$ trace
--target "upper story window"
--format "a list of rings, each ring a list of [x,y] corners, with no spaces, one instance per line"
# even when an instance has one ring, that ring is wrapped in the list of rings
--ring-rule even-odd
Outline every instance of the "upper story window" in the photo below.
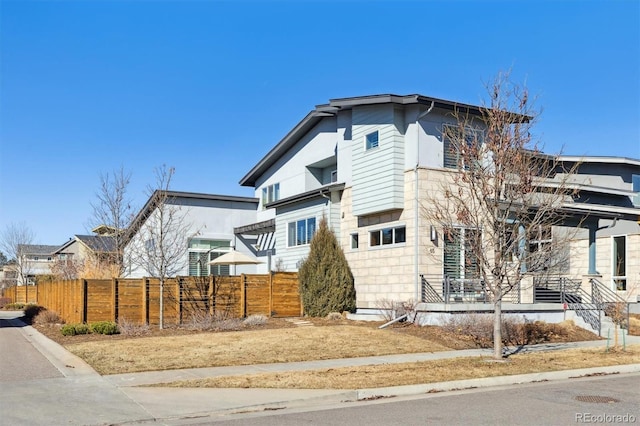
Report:
[[[464,159],[464,149],[475,146],[479,146],[483,143],[484,133],[480,130],[465,126],[464,128],[458,126],[445,124],[442,131],[443,139],[443,165],[445,168],[469,170],[469,166]]]
[[[316,230],[316,221],[315,217],[305,219],[292,222],[289,222],[287,227],[288,233],[288,247],[304,245],[309,244]]]
[[[632,202],[636,207],[640,207],[640,175],[634,175],[636,174],[632,175],[632,191],[636,193],[632,198]]]
[[[373,131],[375,132],[370,133],[365,136],[365,150],[369,150],[378,147],[379,143],[379,132],[377,131]]]
[[[406,242],[406,226],[399,226],[401,227],[386,228],[373,231],[370,232],[370,247],[385,245],[397,244]]]
[[[265,187],[262,190],[262,203],[263,209],[266,204],[276,201],[280,199],[279,186],[279,182]]]

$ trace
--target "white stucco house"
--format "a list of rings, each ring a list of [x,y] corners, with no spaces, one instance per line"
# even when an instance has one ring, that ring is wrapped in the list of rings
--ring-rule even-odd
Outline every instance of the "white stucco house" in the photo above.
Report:
[[[471,116],[481,116],[480,107],[419,95],[385,95],[333,99],[313,109],[240,180],[240,185],[254,188],[258,203],[255,223],[236,228],[235,232],[254,235],[258,242],[256,254],[265,262],[259,270],[266,271],[275,267],[293,272],[308,253],[310,241],[321,218],[325,217],[341,244],[354,275],[359,313],[376,309],[382,299],[430,302],[433,295],[446,305],[454,300],[443,299],[442,281],[448,273],[464,279],[464,266],[452,265],[442,248],[448,243],[420,215],[420,204],[436,190],[435,182],[454,171],[456,162],[443,137],[443,127],[456,124],[451,111],[460,110]],[[640,160],[614,157],[565,157],[559,159],[567,164],[581,162],[575,184],[580,190],[580,196],[565,207],[580,220],[582,228],[570,249],[570,267],[565,276],[580,280],[593,278],[619,296],[635,301],[640,283]],[[514,294],[513,303],[536,302],[532,289],[529,294]],[[545,243],[545,238],[553,238],[550,232],[530,242],[531,246]],[[464,248],[460,247],[457,259],[464,259]]]
[[[236,266],[222,265],[215,266],[209,265],[210,261],[233,249],[251,256],[256,256],[255,239],[234,234],[235,227],[255,222],[258,203],[256,198],[173,191],[167,191],[166,207],[175,214],[176,222],[169,227],[172,248],[172,253],[179,257],[171,259],[172,266],[168,276],[199,276],[256,273],[256,265],[240,265]],[[154,239],[158,230],[149,228],[157,226],[158,208],[156,204],[161,191],[155,191],[137,215],[128,230],[127,241],[124,251],[125,264],[127,268],[124,276],[132,278],[155,276],[141,263],[136,261],[135,253],[156,247],[157,243]]]

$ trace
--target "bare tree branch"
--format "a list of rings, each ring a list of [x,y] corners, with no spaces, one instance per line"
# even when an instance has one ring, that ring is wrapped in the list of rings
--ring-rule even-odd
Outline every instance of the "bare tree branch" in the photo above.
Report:
[[[569,232],[553,234],[554,227],[561,225],[567,216],[561,205],[577,194],[569,183],[578,165],[566,171],[555,157],[543,154],[532,134],[532,128],[539,114],[534,108],[527,90],[510,82],[509,73],[499,74],[487,88],[489,100],[481,109],[481,117],[454,111],[453,116],[456,124],[443,126],[442,132],[445,150],[445,166],[451,170],[443,173],[437,185],[439,189],[428,194],[422,209],[424,216],[439,225],[446,241],[462,244],[467,255],[462,268],[465,274],[481,282],[494,305],[494,358],[502,358],[501,325],[501,306],[504,296],[518,288],[526,276],[547,274],[566,262],[567,257],[562,247],[568,246]]]
[[[0,248],[8,257],[12,263],[12,267],[15,271],[17,275],[17,284],[26,285],[28,277],[31,273],[33,268],[33,262],[27,257],[26,246],[32,245],[35,238],[33,231],[23,222],[9,224],[0,235]]]

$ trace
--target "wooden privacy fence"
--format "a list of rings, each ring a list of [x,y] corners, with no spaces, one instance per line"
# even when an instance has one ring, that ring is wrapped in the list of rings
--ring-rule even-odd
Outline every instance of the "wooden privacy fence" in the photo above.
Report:
[[[254,314],[278,317],[302,316],[302,306],[298,286],[298,273],[277,272],[263,275],[247,274],[236,276],[181,277],[164,280],[163,320],[165,324],[179,324],[204,315],[222,315],[232,317],[243,317]],[[84,279],[45,282],[34,286],[14,286],[4,290],[3,295],[13,302],[35,303],[55,312],[68,323],[124,320],[138,324],[158,324],[160,315],[160,280],[156,278],[126,279],[117,278],[108,280]]]

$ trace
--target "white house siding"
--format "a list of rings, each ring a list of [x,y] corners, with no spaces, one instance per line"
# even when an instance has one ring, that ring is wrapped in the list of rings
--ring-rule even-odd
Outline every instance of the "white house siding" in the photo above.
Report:
[[[322,183],[314,183],[312,179],[309,179],[307,167],[322,160],[336,161],[336,149],[339,138],[336,131],[337,121],[336,117],[325,117],[310,131],[306,134],[289,150],[280,158],[257,180],[255,190],[255,197],[261,200],[258,210],[258,221],[267,220],[274,217],[271,209],[263,211],[262,200],[262,188],[279,182],[280,200],[289,197],[320,187]]]
[[[297,271],[299,262],[308,256],[309,244],[298,246],[288,247],[288,223],[313,217],[316,219],[316,230],[319,225],[321,218],[329,216],[328,200],[324,198],[320,198],[292,205],[279,207],[276,216],[276,229],[275,233],[276,243],[276,257],[272,260],[275,264],[279,264],[286,271]]]
[[[401,109],[395,107],[391,104],[386,105],[354,107],[352,114],[352,147],[353,209],[353,213],[358,216],[403,208],[404,202],[404,186],[403,182],[404,160],[404,116]],[[379,140],[378,147],[369,150],[365,150],[365,135],[378,130]]]
[[[181,214],[184,214],[184,222],[188,225],[189,232],[184,236],[185,258],[180,271],[177,275],[188,276],[188,266],[187,251],[188,241],[192,238],[215,240],[227,240],[236,245],[236,250],[253,256],[252,250],[239,239],[234,238],[233,228],[256,222],[256,207],[257,203],[220,200],[213,200],[193,198],[176,198],[174,201],[180,204]],[[147,272],[133,266],[127,274],[128,277],[135,278],[147,276]],[[255,265],[242,265],[236,267],[236,273],[255,273],[257,270]],[[125,249],[125,260],[132,246],[140,243],[138,233]]]
[[[339,112],[337,118],[337,158],[338,181],[345,183],[346,186],[352,186],[352,156],[353,152],[352,143],[352,114],[350,110]]]

